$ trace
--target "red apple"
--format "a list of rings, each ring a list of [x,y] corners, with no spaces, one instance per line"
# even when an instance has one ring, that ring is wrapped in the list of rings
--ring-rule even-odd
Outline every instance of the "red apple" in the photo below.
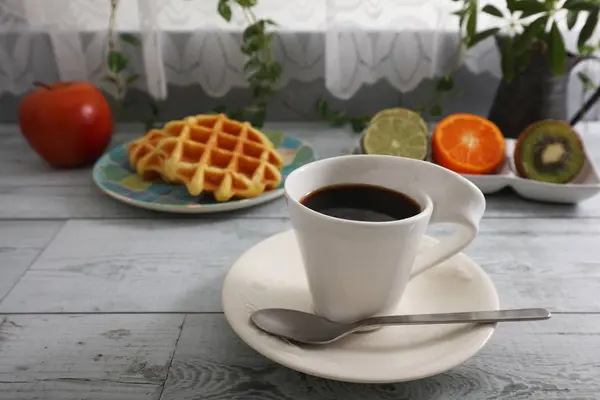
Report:
[[[36,83],[37,89],[26,95],[22,100],[19,107],[19,126],[24,137],[37,154],[52,166],[60,168],[70,168],[86,165],[94,161],[102,155],[109,145],[112,136],[114,123],[112,113],[108,103],[100,90],[88,82],[59,82],[47,85]]]

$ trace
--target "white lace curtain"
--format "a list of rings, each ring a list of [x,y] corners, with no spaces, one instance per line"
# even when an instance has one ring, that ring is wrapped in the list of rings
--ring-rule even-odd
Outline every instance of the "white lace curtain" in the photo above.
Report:
[[[284,68],[284,84],[291,79],[309,82],[323,77],[328,90],[339,98],[350,98],[362,85],[385,79],[400,91],[412,90],[423,79],[445,73],[456,49],[457,39],[457,18],[450,13],[457,9],[458,3],[446,0],[259,0],[256,15],[275,20],[278,24],[275,51]],[[246,23],[241,12],[235,9],[232,22],[226,24],[216,12],[216,0],[120,0],[116,24],[117,30],[140,35],[144,45],[139,49],[123,48],[130,58],[134,69],[144,77],[135,85],[157,98],[166,98],[168,84],[181,85],[200,84],[210,96],[223,97],[231,88],[247,86],[242,69],[244,59],[239,50],[239,34]],[[88,80],[110,90],[102,80],[106,73],[105,59],[110,0],[0,0],[0,95],[4,92],[19,94],[29,89],[35,79]],[[491,39],[482,43],[463,57],[462,62],[475,73],[489,72],[499,77],[498,53]],[[482,29],[488,26],[502,26],[503,21],[483,15],[478,21]],[[489,0],[502,9],[505,0]],[[575,38],[568,35],[567,43],[571,48]]]

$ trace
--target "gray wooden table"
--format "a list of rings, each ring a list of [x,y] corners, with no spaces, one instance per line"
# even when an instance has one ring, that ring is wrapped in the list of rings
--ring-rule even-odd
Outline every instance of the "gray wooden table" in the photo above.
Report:
[[[404,384],[370,385],[346,384],[307,376],[274,364],[245,345],[232,333],[222,314],[220,291],[223,278],[233,261],[248,247],[273,234],[290,227],[282,199],[248,210],[213,216],[173,216],[138,210],[109,199],[92,185],[89,169],[70,171],[49,170],[26,145],[14,126],[1,126],[0,131],[0,399],[110,400],[261,399],[477,399],[600,399],[600,195],[577,206],[543,204],[526,201],[509,192],[488,196],[488,206],[478,238],[466,251],[493,277],[504,307],[544,306],[555,312],[551,321],[501,325],[483,350],[461,366],[434,377]],[[308,124],[272,124],[271,128],[280,128],[311,141],[322,158],[351,152],[355,138],[349,131]],[[582,126],[591,155],[600,162],[600,126]],[[136,127],[121,127],[114,140],[115,145],[133,137]]]

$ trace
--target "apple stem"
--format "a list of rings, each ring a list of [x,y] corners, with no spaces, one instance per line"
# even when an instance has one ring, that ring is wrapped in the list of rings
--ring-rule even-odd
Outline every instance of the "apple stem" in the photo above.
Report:
[[[36,81],[35,82],[34,80],[33,85],[37,87],[41,87],[47,89],[47,90],[51,90],[51,87],[49,85],[42,82]]]

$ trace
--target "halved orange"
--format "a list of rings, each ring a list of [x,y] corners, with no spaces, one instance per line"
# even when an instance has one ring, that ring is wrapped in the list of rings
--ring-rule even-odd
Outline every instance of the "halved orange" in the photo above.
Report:
[[[440,121],[435,128],[432,137],[432,157],[434,162],[457,173],[468,174],[487,174],[494,173],[503,163],[505,159],[505,140],[499,128],[492,122],[480,116],[463,113],[457,113],[448,116]]]

